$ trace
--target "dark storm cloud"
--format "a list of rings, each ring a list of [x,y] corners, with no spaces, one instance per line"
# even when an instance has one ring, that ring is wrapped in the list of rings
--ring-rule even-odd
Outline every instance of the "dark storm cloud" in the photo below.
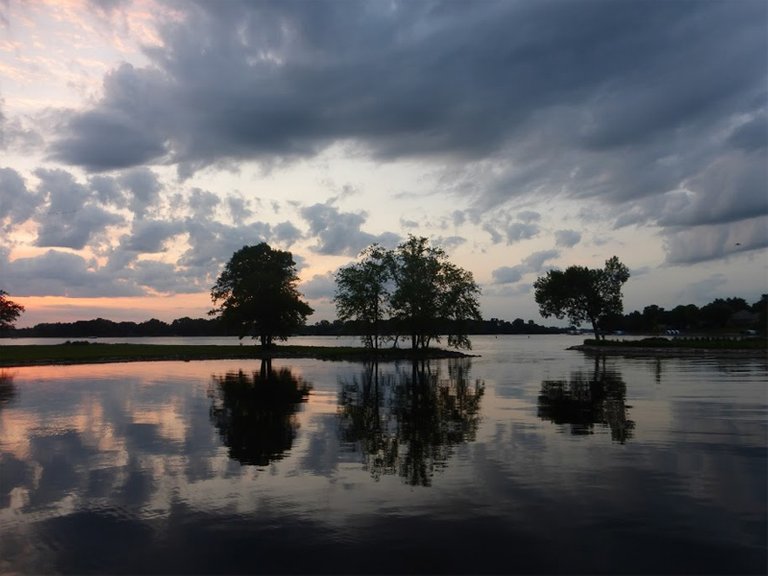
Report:
[[[740,174],[756,172],[766,160],[767,6],[763,0],[728,2],[679,1],[545,0],[534,2],[236,2],[185,2],[172,4],[183,17],[161,27],[162,46],[146,50],[153,65],[142,69],[125,64],[105,76],[103,97],[92,109],[68,113],[65,128],[50,147],[54,158],[95,171],[155,163],[176,163],[182,176],[207,165],[252,158],[270,165],[316,154],[334,142],[348,142],[379,159],[423,158],[445,166],[462,165],[452,189],[473,199],[476,210],[489,211],[516,197],[560,194],[573,198],[594,198],[619,207],[670,193],[688,183],[693,205],[708,206],[718,193],[706,184],[714,178],[732,192],[741,209],[689,210],[684,216],[690,224],[716,224],[766,213],[764,179]],[[535,221],[522,221],[507,230],[489,229],[494,241],[530,238]],[[656,223],[661,213],[639,211],[637,223]],[[332,243],[322,242],[319,250],[338,250]]]
[[[164,140],[168,136],[169,122],[173,122],[174,103],[168,100],[168,83],[157,71],[145,69],[137,70],[128,64],[123,64],[105,77],[103,85],[103,99],[98,107],[68,116],[64,128],[49,150],[51,158],[69,164],[80,165],[93,172],[127,168],[160,161],[166,152]]]
[[[767,118],[765,109],[763,113],[745,122],[736,128],[731,134],[728,140],[730,144],[738,148],[748,151],[764,151],[768,145],[768,116]]]

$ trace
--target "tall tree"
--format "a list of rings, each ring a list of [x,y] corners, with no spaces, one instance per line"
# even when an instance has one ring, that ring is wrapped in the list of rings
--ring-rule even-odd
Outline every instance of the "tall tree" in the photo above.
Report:
[[[344,321],[351,320],[358,321],[363,331],[363,340],[367,348],[378,349],[382,340],[381,327],[382,321],[386,316],[389,298],[388,282],[390,278],[389,256],[386,250],[375,244],[361,252],[362,261],[342,268],[336,273],[336,292],[334,298],[339,319]]]
[[[592,269],[581,266],[570,266],[565,271],[551,270],[544,276],[537,279],[534,284],[535,300],[543,317],[568,318],[573,325],[577,326],[586,321],[591,322],[596,339],[604,339],[601,323],[609,316],[623,313],[623,306],[621,288],[630,276],[627,267],[619,261],[618,257],[614,256],[607,260],[603,269]]]
[[[391,301],[393,316],[402,333],[410,336],[413,348],[427,348],[433,339],[438,340],[441,332],[448,331],[449,345],[461,348],[471,348],[471,344],[464,330],[467,320],[481,320],[478,301],[480,291],[470,272],[462,269],[449,262],[446,254],[441,248],[430,246],[427,238],[410,236],[408,240],[398,246],[392,253],[391,268],[395,286]]]
[[[392,256],[392,271],[396,287],[392,297],[393,316],[403,333],[411,337],[412,348],[427,348],[432,338],[438,335],[437,321],[439,317],[439,284],[438,279],[442,263],[447,259],[443,250],[429,245],[428,238],[409,236],[408,240],[397,247]]]
[[[21,314],[26,309],[21,305],[16,303],[7,298],[7,292],[0,290],[0,330],[5,330],[13,327],[13,326]]]
[[[220,317],[227,325],[237,328],[239,338],[246,336],[259,337],[262,347],[270,347],[275,339],[284,340],[303,324],[313,310],[302,298],[296,287],[298,280],[294,261],[290,252],[273,249],[264,242],[254,246],[246,246],[235,252],[218,278],[211,291],[211,297],[216,307],[209,313]]]

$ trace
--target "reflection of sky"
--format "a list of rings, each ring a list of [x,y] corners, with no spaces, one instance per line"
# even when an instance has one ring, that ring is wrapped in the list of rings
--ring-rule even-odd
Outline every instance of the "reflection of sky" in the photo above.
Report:
[[[203,570],[207,559],[249,549],[246,541],[262,537],[264,563],[302,540],[308,551],[322,546],[328,550],[317,566],[332,567],[332,555],[353,544],[350,560],[361,571],[376,541],[406,555],[399,560],[383,560],[382,569],[402,571],[416,546],[426,555],[443,553],[433,566],[458,570],[470,560],[456,560],[461,540],[485,538],[485,556],[474,554],[474,560],[498,568],[503,538],[516,538],[521,546],[505,552],[530,569],[536,559],[551,571],[569,571],[557,562],[580,561],[586,571],[613,570],[621,562],[636,562],[641,571],[684,571],[684,556],[706,547],[695,566],[725,566],[721,557],[739,555],[742,570],[765,563],[766,455],[765,364],[745,362],[732,371],[721,364],[666,360],[659,383],[655,361],[608,359],[606,364],[626,381],[628,415],[637,425],[627,444],[612,443],[609,429],[597,426],[590,437],[571,436],[564,427],[537,418],[536,402],[542,381],[591,369],[591,361],[553,345],[539,352],[548,362],[534,362],[535,350],[526,340],[505,360],[490,347],[471,363],[470,379],[481,378],[486,386],[476,439],[457,446],[429,488],[409,486],[395,475],[374,481],[362,467],[362,455],[339,441],[338,381],[360,375],[362,365],[301,360],[279,362],[313,385],[308,401],[299,407],[297,434],[286,456],[263,467],[243,466],[229,459],[209,416],[211,375],[234,370],[258,371],[259,362],[149,363],[14,369],[15,396],[0,409],[0,571],[107,570],[109,562],[123,561],[133,571],[162,567],[175,552],[184,558],[178,566]],[[160,564],[147,564],[130,554],[130,546],[146,546]],[[91,567],[76,555],[92,548],[76,534],[100,543]],[[543,552],[550,544],[564,548],[558,561]],[[300,558],[292,558],[283,566],[300,569]],[[643,546],[652,546],[658,556],[642,555]],[[218,545],[195,549],[197,540]]]

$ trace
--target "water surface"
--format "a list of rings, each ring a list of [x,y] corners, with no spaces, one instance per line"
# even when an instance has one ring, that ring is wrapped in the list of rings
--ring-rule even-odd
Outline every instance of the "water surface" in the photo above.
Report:
[[[595,359],[564,349],[577,340],[568,336],[473,338],[478,359],[371,365],[310,360],[165,362],[5,369],[0,375],[0,573],[361,573],[764,573],[766,569],[767,398],[768,365],[764,359]]]

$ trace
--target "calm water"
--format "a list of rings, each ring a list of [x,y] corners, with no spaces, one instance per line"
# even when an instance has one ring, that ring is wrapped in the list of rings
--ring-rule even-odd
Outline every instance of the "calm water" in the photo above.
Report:
[[[474,337],[476,357],[468,361],[368,365],[307,360],[178,362],[6,369],[0,373],[0,573],[361,573],[765,573],[767,567],[767,360],[591,358],[565,349],[575,337]]]

